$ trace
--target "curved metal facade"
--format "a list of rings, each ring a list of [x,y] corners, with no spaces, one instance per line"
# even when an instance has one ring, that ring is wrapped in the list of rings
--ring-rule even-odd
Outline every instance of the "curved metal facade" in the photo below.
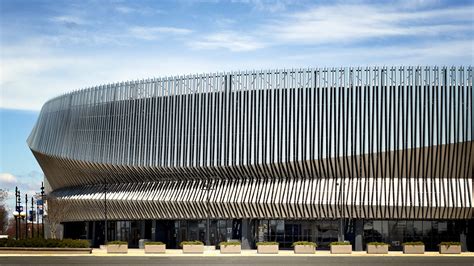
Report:
[[[75,207],[66,217],[66,221],[103,220],[104,183],[108,184],[107,202],[109,219],[181,219],[206,217],[208,199],[212,218],[357,218],[464,219],[473,217],[474,135],[472,67],[384,67],[374,68],[301,69],[224,73],[144,80],[111,84],[73,92],[46,102],[27,142],[39,162],[55,195]]]

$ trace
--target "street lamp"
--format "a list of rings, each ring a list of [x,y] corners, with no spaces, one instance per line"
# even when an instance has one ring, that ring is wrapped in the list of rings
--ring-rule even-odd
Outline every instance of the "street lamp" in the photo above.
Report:
[[[31,238],[34,238],[34,199],[32,195],[31,200],[31,219],[30,217],[31,221]]]
[[[25,225],[25,239],[29,238],[28,237],[28,218],[27,214],[28,202],[28,196],[25,192],[25,209],[24,213]]]
[[[44,238],[44,208],[45,204],[44,199],[44,185],[42,181],[41,190],[42,207],[41,217],[42,227],[42,238]]]
[[[104,188],[104,207],[105,225],[105,235],[104,244],[106,245],[108,241],[108,235],[107,237],[108,230],[107,225],[108,221],[107,216],[107,178],[105,175],[104,181],[105,179]]]
[[[15,230],[16,235],[16,239],[19,239],[19,232],[18,225],[19,211],[20,213],[19,206],[19,196],[20,190],[19,192],[17,185],[15,188],[15,212],[14,210],[13,214],[15,218],[16,227]]]

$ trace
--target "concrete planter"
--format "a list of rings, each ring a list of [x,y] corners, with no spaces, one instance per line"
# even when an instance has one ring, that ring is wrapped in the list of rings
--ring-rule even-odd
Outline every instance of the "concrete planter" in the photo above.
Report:
[[[220,248],[220,253],[223,254],[240,254],[241,252],[241,245],[221,245]]]
[[[403,253],[406,254],[424,254],[425,250],[425,246],[423,245],[404,245],[403,248]]]
[[[144,246],[145,254],[161,253],[165,253],[166,249],[166,245],[146,245]]]
[[[311,245],[295,245],[294,248],[294,253],[297,254],[314,254],[315,252],[315,246]]]
[[[257,252],[260,254],[278,254],[279,250],[279,246],[277,245],[258,245],[257,248]]]
[[[107,253],[120,253],[124,254],[128,253],[128,245],[126,244],[121,245],[115,244],[111,244],[113,245],[107,245]]]
[[[439,248],[439,253],[442,254],[460,254],[461,252],[461,245],[440,245]]]
[[[183,253],[203,253],[204,251],[204,245],[183,245],[182,249],[183,251]]]
[[[0,254],[91,254],[92,252],[92,248],[48,248],[28,247],[0,247]]]
[[[388,254],[388,245],[367,245],[367,253],[370,254]]]
[[[333,254],[351,254],[352,252],[352,245],[331,245],[330,248],[330,253]]]

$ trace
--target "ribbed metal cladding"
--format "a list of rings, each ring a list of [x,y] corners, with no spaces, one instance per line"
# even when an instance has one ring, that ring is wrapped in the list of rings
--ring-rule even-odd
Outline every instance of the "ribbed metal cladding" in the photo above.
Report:
[[[212,218],[286,218],[307,219],[347,217],[351,218],[464,219],[473,217],[474,140],[473,93],[473,75],[471,67],[376,67],[371,68],[337,68],[234,72],[152,79],[104,85],[74,92],[52,99],[44,105],[28,142],[55,194],[76,208],[65,217],[67,221],[102,220],[103,185],[106,181],[110,189],[107,198],[110,219],[190,219],[206,217],[207,183],[213,183],[209,193]]]

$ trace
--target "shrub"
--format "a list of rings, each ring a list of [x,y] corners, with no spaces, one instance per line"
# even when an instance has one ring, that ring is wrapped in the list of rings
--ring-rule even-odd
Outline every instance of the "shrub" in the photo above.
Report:
[[[162,242],[158,242],[160,241],[156,242],[145,242],[145,245],[166,245]]]
[[[90,244],[88,240],[62,239],[64,240],[56,239],[31,238],[33,239],[23,239],[19,240],[7,239],[2,239],[0,242],[0,247],[39,247],[60,248],[89,248]]]
[[[238,241],[223,241],[222,243],[221,241],[219,245],[222,246],[235,246],[240,245],[242,244]]]
[[[332,246],[335,245],[333,246],[340,245],[350,245],[352,244],[348,241],[335,241],[337,242],[332,242],[328,245],[331,246]]]
[[[279,243],[277,242],[269,242],[265,241],[263,242],[257,242],[256,244],[257,246],[262,245],[279,245]]]
[[[385,245],[390,246],[390,244],[382,242],[370,242],[366,244],[368,245],[383,246]]]
[[[454,245],[452,246],[457,246],[461,245],[461,242],[448,241],[446,242],[442,242],[439,244],[437,245],[439,246],[444,245],[450,247],[448,246]]]
[[[183,245],[204,245],[204,243],[203,242],[198,240],[193,240],[195,241],[183,241],[180,243],[180,247],[183,247]]]
[[[305,241],[296,241],[298,242],[294,242],[292,245],[292,247],[294,247],[300,245],[312,246],[317,247],[317,244],[313,242]]]
[[[424,243],[420,241],[415,241],[413,242],[405,242],[401,245],[405,245],[403,246],[407,245],[416,246],[420,246],[424,245]]]
[[[108,244],[106,245],[127,245],[128,247],[128,242],[124,241],[110,241],[106,243]]]

